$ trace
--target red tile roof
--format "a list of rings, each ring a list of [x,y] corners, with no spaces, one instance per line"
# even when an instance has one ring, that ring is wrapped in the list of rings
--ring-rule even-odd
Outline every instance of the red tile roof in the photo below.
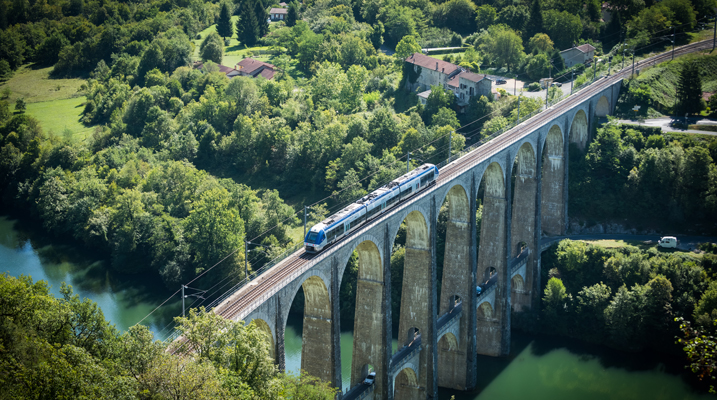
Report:
[[[469,81],[477,83],[478,82],[482,81],[486,76],[485,74],[478,74],[467,71],[458,75],[457,77],[463,78]]]
[[[275,66],[271,64],[267,63],[251,58],[246,58],[237,64],[237,69],[243,74],[254,76],[261,75],[268,79],[272,79],[274,74]]]
[[[436,70],[449,75],[454,71],[459,68],[457,65],[438,59],[427,56],[421,53],[415,53],[408,57],[405,61],[422,67],[427,69]]]

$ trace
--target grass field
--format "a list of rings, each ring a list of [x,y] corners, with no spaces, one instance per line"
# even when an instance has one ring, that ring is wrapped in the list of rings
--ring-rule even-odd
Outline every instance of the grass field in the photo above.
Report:
[[[661,253],[673,253],[689,255],[690,257],[701,258],[702,254],[684,251],[658,247],[656,242],[652,241],[622,240],[586,240],[582,242],[606,248],[621,248],[629,245],[637,247],[643,250],[647,250],[651,248],[655,248]]]
[[[71,132],[74,140],[84,140],[94,129],[79,122],[86,98],[79,93],[80,86],[84,83],[84,79],[75,78],[71,79],[51,79],[50,74],[52,67],[36,69],[29,65],[25,65],[15,72],[12,78],[0,85],[0,92],[8,87],[11,91],[8,101],[10,108],[14,111],[15,102],[21,98],[25,100],[27,106],[26,113],[38,119],[45,132],[57,135],[65,135],[65,132]]]
[[[30,65],[26,65],[17,70],[12,78],[0,85],[0,92],[6,88],[8,88],[12,91],[8,100],[13,105],[17,99],[22,98],[28,103],[44,102],[61,99],[66,99],[81,96],[78,92],[80,87],[85,81],[84,79],[75,78],[71,79],[54,79],[50,77],[51,67],[35,69]]]
[[[93,131],[93,127],[86,126],[80,120],[86,98],[84,96],[75,98],[52,100],[52,101],[28,103],[26,113],[34,117],[39,120],[45,132],[57,135],[65,135],[66,130],[71,132],[74,140],[84,141]],[[10,107],[14,109],[14,103]]]

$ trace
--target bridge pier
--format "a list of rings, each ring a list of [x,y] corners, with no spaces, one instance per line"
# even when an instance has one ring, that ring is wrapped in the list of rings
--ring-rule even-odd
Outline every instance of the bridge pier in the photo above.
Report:
[[[427,222],[420,212],[413,211],[405,218],[407,226],[404,267],[400,313],[398,339],[399,348],[413,341],[415,335],[420,334],[424,340],[420,354],[419,371],[416,384],[403,372],[398,377],[395,384],[394,395],[395,399],[426,399],[433,371],[433,347],[430,340],[434,334],[435,316],[432,295],[435,290],[435,280],[431,277],[436,275],[433,270],[431,240]]]
[[[565,173],[564,143],[561,130],[557,125],[553,125],[550,129],[546,138],[544,148],[545,156],[542,168],[542,193],[541,206],[542,230],[548,236],[558,236],[564,234],[566,205],[564,201]]]
[[[478,256],[477,273],[485,283],[490,277],[490,273],[493,268],[498,276],[496,287],[496,293],[494,305],[485,302],[478,306],[477,311],[476,349],[478,354],[494,356],[500,356],[504,354],[503,346],[504,326],[507,322],[505,318],[508,301],[508,284],[509,276],[506,264],[507,260],[506,237],[506,204],[503,172],[497,163],[491,163],[484,174],[485,186],[480,242]]]
[[[509,253],[511,258],[517,257],[525,246],[532,250],[536,249],[536,238],[534,234],[537,184],[536,177],[536,157],[531,145],[526,143],[519,150],[516,160],[517,167],[514,188],[515,193],[513,202],[510,246]],[[516,276],[511,279],[511,303],[514,311],[519,311],[532,308],[532,292],[534,275],[531,267],[536,256],[536,252],[532,252],[528,257],[528,266],[524,277]]]
[[[334,352],[332,308],[332,301],[329,297],[328,290],[322,279],[316,276],[310,276],[302,285],[305,297],[302,342],[301,369],[322,380],[334,384],[336,360]]]
[[[475,218],[470,218],[471,210],[475,216],[475,201],[470,208],[470,201],[464,189],[456,184],[448,193],[449,216],[446,229],[445,252],[439,316],[449,312],[458,302],[462,302],[467,311],[475,310],[475,280],[471,252],[472,238],[471,231],[475,229]],[[438,386],[461,390],[467,389],[468,369],[469,337],[474,338],[472,334],[469,336],[469,317],[474,315],[467,312],[461,320],[459,334],[456,347],[451,347],[445,337],[438,340]]]

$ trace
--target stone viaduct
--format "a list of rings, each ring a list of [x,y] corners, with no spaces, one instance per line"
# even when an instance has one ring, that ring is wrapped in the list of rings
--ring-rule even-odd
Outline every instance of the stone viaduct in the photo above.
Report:
[[[304,307],[301,367],[310,374],[341,387],[339,291],[347,263],[355,250],[358,254],[358,263],[351,386],[361,385],[370,365],[378,374],[368,397],[376,399],[435,399],[438,386],[461,390],[473,388],[480,370],[476,363],[476,355],[502,356],[509,353],[511,328],[510,311],[534,307],[540,298],[540,242],[542,236],[563,235],[567,224],[568,153],[570,142],[584,149],[591,128],[599,118],[611,113],[619,94],[621,80],[607,80],[582,96],[573,96],[442,168],[438,183],[392,209],[304,264],[273,290],[243,309],[233,318],[256,323],[266,334],[272,346],[272,354],[280,368],[284,368],[284,334],[290,307],[301,286],[304,293]],[[406,230],[402,291],[399,316],[392,316],[390,257],[402,222]],[[438,217],[442,207],[447,211],[444,261],[439,299],[436,246]],[[494,276],[494,284],[477,296],[476,287]],[[392,352],[392,340],[398,338],[399,352]],[[392,334],[393,320],[398,318],[398,333]],[[478,229],[477,212],[482,208],[482,220]],[[482,149],[482,153],[467,162],[471,154]],[[229,298],[216,308],[221,308],[233,301]]]

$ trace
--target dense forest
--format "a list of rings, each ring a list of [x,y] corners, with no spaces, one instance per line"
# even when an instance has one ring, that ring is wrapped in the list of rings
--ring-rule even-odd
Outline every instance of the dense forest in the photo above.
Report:
[[[622,125],[612,122],[598,129],[595,137],[584,153],[572,144],[570,153],[569,204],[571,216],[590,225],[609,220],[625,222],[643,229],[661,229],[688,230],[702,235],[717,233],[717,168],[717,140],[714,136],[672,133],[662,133],[659,129],[630,125]]]
[[[336,390],[310,376],[297,377],[278,373],[269,352],[269,345],[263,332],[253,324],[247,325],[227,320],[213,313],[192,309],[186,318],[176,318],[179,330],[187,341],[172,353],[165,352],[167,344],[153,340],[153,335],[146,326],[135,325],[122,334],[105,319],[96,303],[73,294],[71,286],[63,286],[59,300],[52,295],[45,281],[34,282],[27,276],[16,278],[0,274],[0,312],[3,318],[0,322],[0,396],[4,399],[333,399]]]
[[[564,240],[542,253],[541,281],[544,285],[540,312],[514,312],[515,323],[529,330],[555,335],[567,336],[632,352],[646,350],[663,353],[680,354],[685,344],[692,344],[684,349],[714,347],[714,343],[698,344],[709,335],[714,336],[717,320],[717,249],[714,245],[701,244],[702,253],[687,253],[662,250],[653,245],[638,243],[618,248],[608,248],[579,241]],[[714,357],[708,351],[687,354],[701,373],[707,366],[704,360],[713,361]],[[702,375],[711,385],[715,380],[708,375]],[[693,334],[696,327],[704,337]]]

